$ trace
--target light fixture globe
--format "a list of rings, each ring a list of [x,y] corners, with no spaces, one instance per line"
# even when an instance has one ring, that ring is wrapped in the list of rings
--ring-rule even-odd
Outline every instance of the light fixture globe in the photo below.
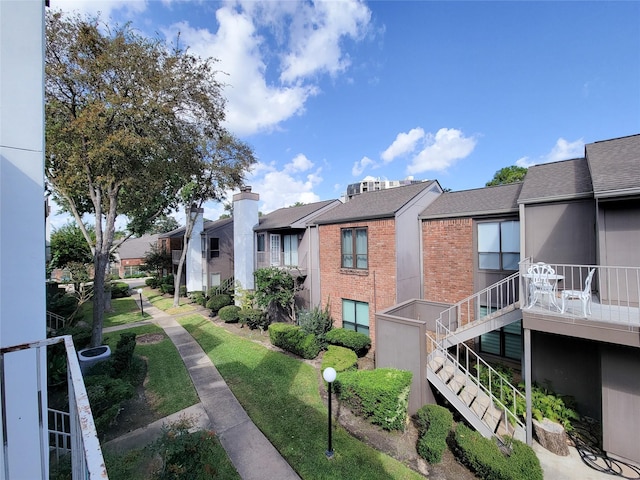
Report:
[[[142,288],[138,288],[140,289],[137,289],[137,293],[141,295],[143,293],[143,289]]]
[[[336,379],[336,375],[337,375],[336,371],[333,367],[329,367],[324,370],[322,375],[323,375],[324,380],[328,382],[328,383],[332,383]]]

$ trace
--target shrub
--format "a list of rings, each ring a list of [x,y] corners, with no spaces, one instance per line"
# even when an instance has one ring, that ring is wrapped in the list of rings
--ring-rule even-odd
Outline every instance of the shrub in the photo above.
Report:
[[[267,329],[271,321],[264,311],[259,309],[241,309],[239,313],[239,319],[240,323],[248,325],[250,329],[257,329],[259,328],[263,331]]]
[[[225,306],[231,305],[233,302],[231,296],[224,294],[220,295],[214,295],[208,300],[205,307],[211,309],[213,315],[216,315],[221,308]]]
[[[182,419],[176,422],[162,427],[161,435],[151,446],[151,452],[159,455],[162,461],[160,469],[153,474],[152,479],[157,480],[176,480],[186,478],[197,480],[228,478],[240,478],[227,457],[217,438],[213,432],[204,430],[193,432],[189,432],[194,422],[189,419]]]
[[[379,425],[386,430],[404,430],[407,419],[408,401],[412,378],[412,372],[402,370],[381,368],[382,369],[343,372],[337,379],[335,383],[339,398],[347,403],[355,413],[368,419],[371,423]]]
[[[416,421],[419,432],[419,438],[417,448],[419,455],[431,464],[439,463],[442,459],[442,455],[447,446],[446,441],[448,435],[451,429],[453,418],[452,413],[447,409],[438,405],[430,404],[420,408],[416,414]]]
[[[164,283],[159,286],[161,293],[173,295],[175,291],[174,285],[172,284],[168,284]]]
[[[118,377],[125,373],[130,369],[136,344],[136,334],[131,332],[120,334],[120,337],[113,355],[113,376]]]
[[[326,339],[328,343],[352,349],[360,357],[366,355],[371,345],[371,339],[366,335],[355,331],[338,328],[339,329],[334,329],[326,333]]]
[[[122,282],[111,283],[111,298],[121,298],[130,296],[129,284]]]
[[[156,277],[150,277],[145,280],[145,285],[151,288],[156,289],[160,284],[160,280]]]
[[[272,344],[306,359],[313,359],[319,354],[320,348],[317,343],[313,334],[307,334],[299,327],[294,325],[282,323],[274,323],[268,326],[270,340]]]
[[[179,289],[179,296],[183,297],[187,297],[187,289],[186,285],[181,285]]]
[[[238,322],[239,318],[240,307],[233,305],[228,305],[223,307],[218,311],[218,315],[220,319],[226,323],[234,323]]]
[[[133,397],[135,391],[133,386],[124,380],[111,377],[107,375],[88,375],[84,379],[89,400],[98,433],[103,434],[115,421],[121,409],[121,403],[126,400]]]
[[[357,369],[357,356],[353,350],[338,346],[333,345],[329,345],[327,350],[323,357],[321,366],[322,370],[328,367],[333,367],[338,372],[346,371],[348,370]]]
[[[190,292],[190,296],[194,303],[199,304],[197,305],[205,306],[206,304],[206,298],[203,292],[200,291]]]
[[[60,292],[51,293],[53,294],[48,293],[46,297],[46,306],[47,310],[64,317],[68,318],[76,311],[78,304],[78,299],[77,297]]]
[[[539,461],[532,448],[519,441],[508,439],[512,444],[512,451],[510,456],[505,456],[494,441],[483,437],[476,431],[472,430],[463,424],[457,424],[453,438],[454,452],[458,458],[481,478],[491,480],[543,480],[543,473]]]
[[[316,340],[322,349],[326,349],[327,344],[326,335],[333,327],[333,321],[331,317],[328,304],[322,309],[316,305],[312,310],[302,310],[298,312],[297,319],[298,324],[305,333],[315,334]]]

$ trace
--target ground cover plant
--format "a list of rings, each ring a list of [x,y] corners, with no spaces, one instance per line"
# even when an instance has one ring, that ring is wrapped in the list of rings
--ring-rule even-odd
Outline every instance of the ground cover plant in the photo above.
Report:
[[[452,426],[453,420],[453,415],[449,410],[441,406],[433,404],[428,404],[420,408],[416,414],[416,423],[418,427],[420,436],[418,442],[417,448],[419,455],[431,464],[440,463],[443,453],[447,447],[446,441]]]
[[[253,420],[301,477],[306,480],[321,479],[417,479],[424,478],[401,463],[357,440],[340,427],[334,425],[333,442],[334,458],[329,462],[324,454],[327,447],[327,410],[318,393],[319,370],[301,361],[230,333],[198,315],[190,315],[179,319],[181,323],[205,350],[235,395]]]

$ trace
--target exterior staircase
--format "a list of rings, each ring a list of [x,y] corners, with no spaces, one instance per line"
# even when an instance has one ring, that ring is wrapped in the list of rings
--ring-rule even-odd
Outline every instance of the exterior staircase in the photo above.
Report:
[[[443,312],[436,321],[436,330],[433,335],[427,334],[428,346],[427,379],[474,428],[487,438],[495,437],[502,442],[505,435],[526,442],[526,427],[517,415],[518,405],[525,406],[525,397],[517,388],[505,380],[503,376],[489,365],[463,342],[517,321],[520,317],[518,297],[519,272],[509,277],[459,302]]]

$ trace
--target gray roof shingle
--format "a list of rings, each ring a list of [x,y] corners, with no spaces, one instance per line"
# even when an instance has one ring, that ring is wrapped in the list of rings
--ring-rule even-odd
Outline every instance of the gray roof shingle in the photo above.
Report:
[[[426,219],[461,217],[496,214],[501,214],[518,212],[517,200],[523,184],[520,182],[516,183],[454,192],[445,192],[423,211],[420,217]]]
[[[138,238],[130,238],[128,239],[118,247],[118,254],[121,259],[132,259],[143,258],[151,249],[151,245],[157,244],[158,234],[154,234],[152,235],[144,235]]]
[[[436,182],[432,180],[410,185],[396,187],[377,191],[366,192],[355,196],[347,202],[318,217],[314,223],[321,224],[327,224],[370,219],[394,217],[397,212],[417,195],[422,192],[432,187]]]
[[[595,198],[640,194],[640,134],[597,142],[586,145],[586,155],[593,182],[593,189]]]
[[[338,201],[334,199],[298,206],[281,208],[259,218],[259,225],[253,230],[258,231],[273,230],[277,229],[290,228],[307,217],[321,210],[332,203]]]
[[[584,158],[535,165],[529,168],[525,177],[518,203],[535,203],[543,201],[564,200],[590,197],[592,193],[591,177],[587,163]]]

